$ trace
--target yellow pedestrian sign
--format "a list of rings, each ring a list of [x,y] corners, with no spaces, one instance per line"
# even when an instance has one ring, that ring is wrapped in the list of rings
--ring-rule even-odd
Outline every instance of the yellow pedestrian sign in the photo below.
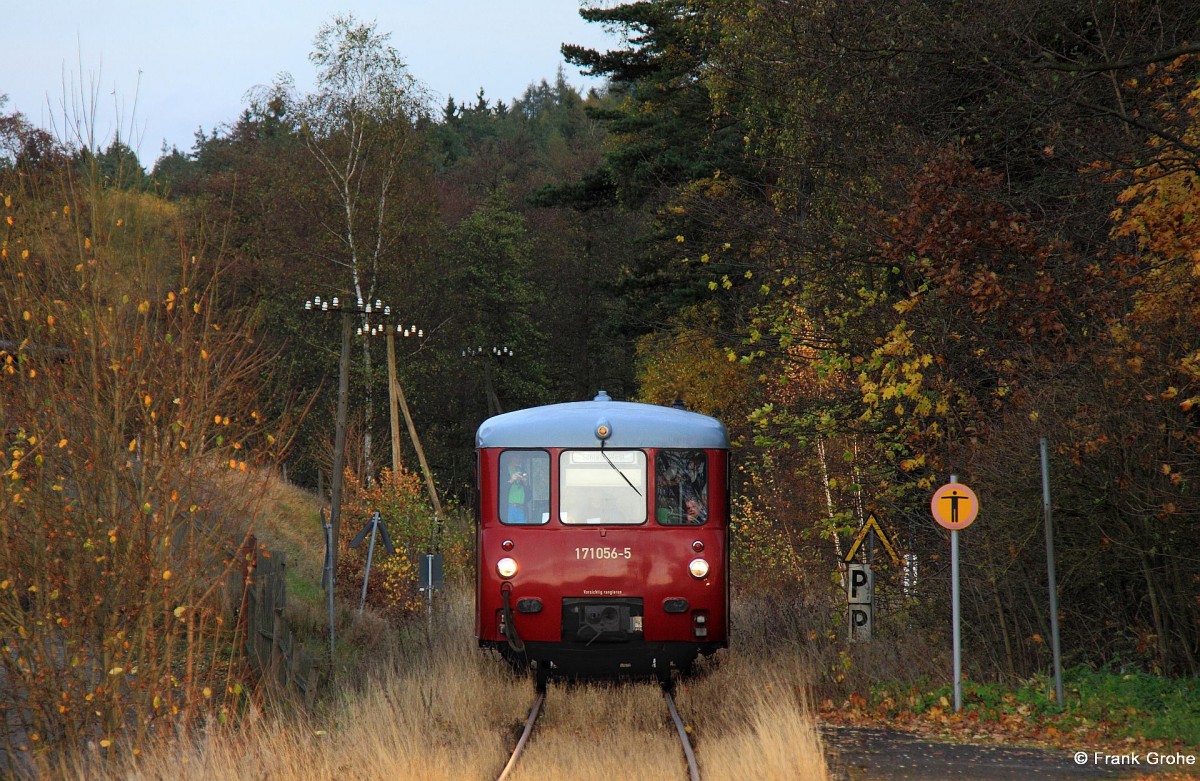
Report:
[[[892,561],[894,566],[899,566],[900,560],[891,542],[872,512],[868,517],[844,558],[845,563],[851,562],[869,533],[874,532]]]
[[[940,487],[934,494],[931,500],[931,512],[936,522],[945,529],[958,530],[967,527],[975,520],[980,508],[979,501],[974,492],[965,485],[955,482],[951,482]]]

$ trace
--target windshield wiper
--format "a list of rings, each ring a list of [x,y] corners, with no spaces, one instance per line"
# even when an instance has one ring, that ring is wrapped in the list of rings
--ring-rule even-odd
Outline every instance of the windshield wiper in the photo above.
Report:
[[[602,456],[609,465],[613,469],[619,474],[630,488],[634,490],[639,497],[642,496],[640,492],[629,479],[609,458],[604,451],[604,444],[602,440],[600,450]]]

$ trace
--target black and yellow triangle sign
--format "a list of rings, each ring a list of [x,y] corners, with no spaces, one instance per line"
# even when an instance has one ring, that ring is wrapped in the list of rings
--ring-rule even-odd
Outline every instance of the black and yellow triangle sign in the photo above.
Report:
[[[894,566],[899,566],[900,560],[891,542],[872,513],[868,517],[844,558],[845,563],[851,562],[869,533],[874,532],[892,561]]]

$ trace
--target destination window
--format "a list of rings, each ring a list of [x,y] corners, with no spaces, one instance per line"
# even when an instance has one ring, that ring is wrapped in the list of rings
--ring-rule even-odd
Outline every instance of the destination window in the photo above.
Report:
[[[607,450],[568,450],[560,455],[560,485],[559,498],[560,520],[566,524],[612,524],[633,525],[645,523],[647,515],[647,455],[641,450]]]

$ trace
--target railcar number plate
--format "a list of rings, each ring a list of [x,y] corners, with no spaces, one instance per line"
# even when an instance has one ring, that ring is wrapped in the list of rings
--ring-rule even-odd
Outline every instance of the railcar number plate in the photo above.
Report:
[[[576,559],[624,559],[628,560],[632,558],[631,547],[620,548],[610,547],[575,547]]]

